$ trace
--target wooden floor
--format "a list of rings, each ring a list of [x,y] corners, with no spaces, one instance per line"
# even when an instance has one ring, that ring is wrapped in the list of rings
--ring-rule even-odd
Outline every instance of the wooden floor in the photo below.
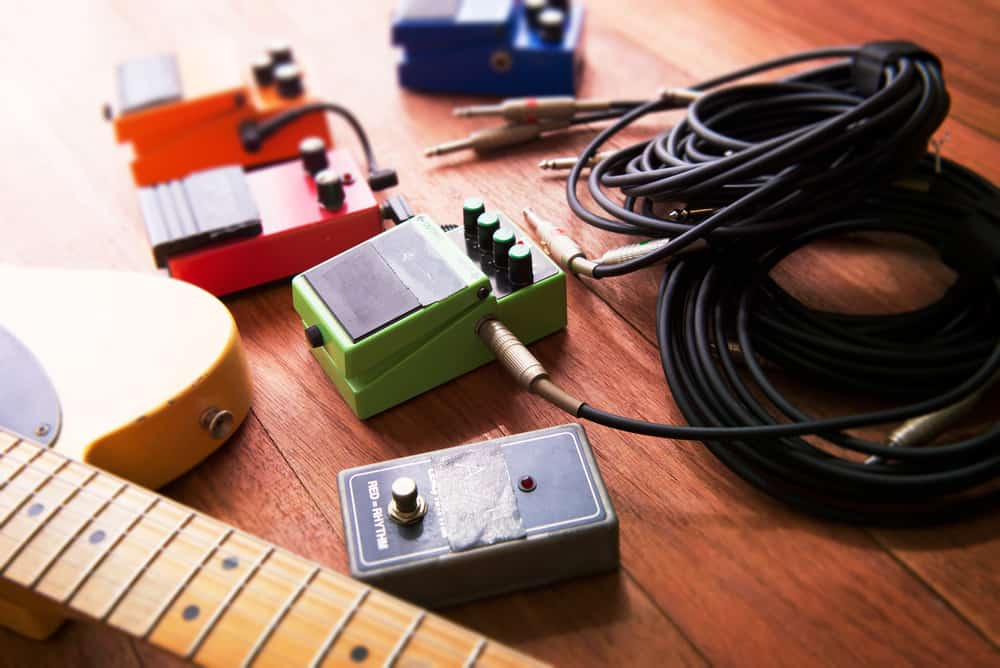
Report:
[[[450,609],[448,617],[559,665],[769,664],[1000,665],[1000,518],[995,515],[963,525],[925,531],[869,531],[814,521],[768,499],[733,477],[697,443],[660,441],[587,426],[621,523],[621,571]],[[126,161],[99,109],[112,93],[112,65],[124,57],[206,43],[250,55],[275,36],[290,40],[306,64],[311,89],[357,111],[369,128],[382,162],[397,167],[409,203],[441,220],[455,220],[461,197],[477,194],[515,216],[526,204],[570,226],[589,250],[597,251],[614,240],[581,227],[566,211],[562,182],[533,168],[539,158],[572,153],[584,144],[590,130],[483,161],[459,154],[435,161],[422,158],[423,147],[464,134],[480,124],[451,118],[450,107],[472,99],[412,95],[397,88],[388,34],[390,2],[93,2],[85,3],[21,3],[0,21],[0,65],[7,91],[0,109],[0,260],[26,264],[153,270]],[[327,381],[306,348],[286,283],[228,299],[246,341],[256,385],[254,411],[238,435],[202,466],[165,489],[170,496],[340,571],[347,569],[335,475],[346,467],[563,422],[565,415],[520,391],[492,364],[366,422],[358,422]],[[943,130],[944,152],[1000,182],[1000,76],[1000,7],[996,2],[748,1],[589,0],[585,94],[644,97],[665,85],[686,84],[762,59],[806,48],[896,36],[915,40],[940,55],[954,105]],[[533,347],[539,357],[572,392],[622,413],[682,422],[657,366],[651,312],[659,272],[652,271],[603,283],[569,281],[569,328]],[[898,307],[918,298],[926,273],[907,265],[900,271],[847,249],[795,263],[781,273],[798,294],[821,303]],[[70,623],[44,646],[0,631],[0,665],[173,665],[173,658],[105,629]],[[341,146],[355,146],[346,127],[336,126]],[[639,134],[651,133],[661,119],[647,122]]]

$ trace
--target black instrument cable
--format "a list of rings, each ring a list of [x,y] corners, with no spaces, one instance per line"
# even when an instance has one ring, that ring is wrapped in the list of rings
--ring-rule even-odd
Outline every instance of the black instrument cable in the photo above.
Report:
[[[948,521],[997,504],[1000,488],[967,494],[1000,476],[1000,421],[976,437],[931,447],[892,446],[851,436],[844,430],[911,419],[941,410],[983,390],[1000,371],[1000,277],[969,270],[969,238],[959,233],[961,223],[978,214],[974,203],[942,205],[936,194],[890,192],[867,203],[855,218],[827,217],[762,254],[732,249],[680,258],[668,264],[661,283],[656,310],[657,338],[663,370],[673,397],[691,427],[661,425],[620,417],[584,404],[579,417],[624,430],[665,437],[704,440],[712,453],[744,480],[802,510],[831,519],[873,525],[906,525]],[[769,271],[792,252],[819,239],[861,232],[888,232],[912,236],[940,250],[959,278],[938,301],[919,309],[894,315],[852,315],[819,311],[799,302],[769,277]],[[794,377],[857,394],[911,402],[898,408],[818,420],[797,406],[770,381],[762,360]],[[869,460],[843,455],[804,439],[812,434],[838,449],[869,456]],[[946,163],[943,181],[971,176],[955,164]],[[988,197],[996,202],[997,190],[976,177]]]
[[[584,222],[609,231],[652,238],[590,260],[561,229],[525,211],[552,257],[572,272],[598,278],[622,275],[667,259],[656,303],[656,333],[662,368],[673,397],[690,427],[642,421],[601,410],[565,393],[501,322],[487,320],[476,331],[524,386],[576,416],[620,430],[680,440],[700,440],[732,471],[759,489],[808,513],[839,521],[886,527],[949,522],[1000,502],[1000,421],[976,436],[949,443],[937,443],[1000,375],[1000,191],[988,181],[955,163],[925,153],[928,140],[948,112],[948,100],[936,58],[911,44],[885,43],[858,48],[813,51],[763,63],[694,87],[703,91],[678,125],[594,163],[601,146],[639,118],[672,105],[666,97],[636,106],[598,135],[577,159],[567,182],[568,205]],[[782,289],[768,273],[789,254],[820,239],[859,233],[906,235],[934,247],[958,278],[935,303],[904,313],[880,315],[841,314],[810,308]],[[898,402],[897,407],[832,418],[815,418],[780,392],[767,376],[772,368],[822,386]],[[709,90],[744,77],[816,58],[848,58],[778,82]],[[864,439],[847,430],[901,422],[886,444]],[[589,211],[577,197],[577,183],[589,165],[588,188],[602,212]],[[618,202],[605,192],[618,189]]]
[[[305,104],[279,113],[263,121],[247,121],[240,125],[241,140],[245,150],[252,152],[258,151],[266,140],[283,128],[305,115],[317,112],[332,113],[343,119],[351,128],[357,137],[365,157],[368,174],[368,182],[373,191],[377,191],[396,186],[399,178],[394,170],[379,167],[368,136],[361,123],[351,111],[340,105],[328,102],[315,102]]]
[[[678,108],[677,96],[665,95],[633,107],[592,140],[577,159],[567,181],[567,200],[574,213],[586,223],[613,232],[671,239],[669,243],[642,257],[594,270],[594,278],[619,275],[656,263],[698,242],[740,242],[759,237],[782,237],[790,230],[809,223],[818,211],[846,207],[875,184],[884,182],[921,157],[931,136],[946,116],[950,105],[937,58],[918,47],[901,43],[878,43],[874,45],[814,50],[768,61],[692,86],[696,94],[683,120],[647,141],[624,148],[594,165],[587,180],[589,192],[603,212],[593,212],[580,201],[576,189],[584,171],[605,144],[635,122],[652,113]],[[727,85],[748,77],[807,61],[841,59],[780,81]],[[658,207],[665,204],[681,215],[659,215]],[[621,204],[604,191],[617,188],[624,198]]]

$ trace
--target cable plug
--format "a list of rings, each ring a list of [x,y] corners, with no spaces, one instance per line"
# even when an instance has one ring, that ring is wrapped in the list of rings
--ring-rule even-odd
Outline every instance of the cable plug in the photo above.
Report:
[[[579,157],[571,156],[570,157],[548,158],[539,162],[539,168],[545,170],[569,170],[576,166]],[[609,149],[608,151],[602,151],[597,153],[588,160],[586,166],[592,167],[617,152]]]
[[[413,217],[413,213],[406,199],[401,195],[396,195],[389,198],[384,202],[380,204],[379,210],[381,218],[385,220],[392,220],[398,225]]]
[[[543,250],[562,268],[575,274],[593,275],[593,268],[597,265],[585,256],[584,252],[577,244],[563,229],[544,219],[530,208],[526,208],[523,212],[526,221],[535,231],[541,243]]]
[[[465,138],[441,144],[428,148],[425,152],[425,156],[431,157],[468,149],[481,153],[536,140],[546,132],[562,129],[569,126],[567,122],[557,122],[553,123],[513,123],[503,126],[485,129],[474,132]]]
[[[628,106],[632,102],[619,102],[607,99],[579,99],[569,96],[550,96],[548,97],[514,98],[507,99],[496,105],[479,105],[455,108],[453,114],[459,117],[499,117],[511,122],[528,123],[546,120],[569,120],[578,112],[603,111],[619,106]]]
[[[393,187],[398,186],[398,176],[395,170],[388,168],[381,168],[379,169],[373,169],[369,172],[368,183],[372,191],[379,191]]]

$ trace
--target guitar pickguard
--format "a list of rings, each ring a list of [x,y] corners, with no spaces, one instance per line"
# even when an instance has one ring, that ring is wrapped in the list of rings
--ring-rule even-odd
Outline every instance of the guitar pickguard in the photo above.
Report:
[[[61,412],[59,398],[49,377],[35,356],[21,341],[6,329],[0,326],[0,429],[4,430],[43,445],[50,445],[55,441],[61,426]]]

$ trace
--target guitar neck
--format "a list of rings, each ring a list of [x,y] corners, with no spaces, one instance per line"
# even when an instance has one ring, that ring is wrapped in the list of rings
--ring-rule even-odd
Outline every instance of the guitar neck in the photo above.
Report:
[[[71,614],[97,620],[204,666],[442,665],[447,666],[507,666],[540,665],[529,658],[406,603],[287,552],[140,487],[39,446],[0,433],[0,569],[3,579],[48,599]]]

